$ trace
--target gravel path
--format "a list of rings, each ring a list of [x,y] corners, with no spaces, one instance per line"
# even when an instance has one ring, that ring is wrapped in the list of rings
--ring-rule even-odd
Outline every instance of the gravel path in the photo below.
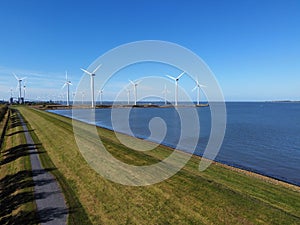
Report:
[[[33,175],[33,180],[35,185],[34,189],[37,208],[40,224],[49,225],[63,225],[67,224],[68,209],[64,200],[64,196],[58,183],[51,173],[43,168],[40,161],[36,147],[34,147],[29,150],[30,156]],[[26,139],[28,145],[36,146],[35,145],[28,129],[21,116],[19,114],[20,121],[22,124]]]

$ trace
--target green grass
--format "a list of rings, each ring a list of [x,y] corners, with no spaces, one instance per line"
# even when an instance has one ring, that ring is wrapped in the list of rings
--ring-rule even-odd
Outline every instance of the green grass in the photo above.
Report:
[[[4,141],[3,146],[1,146],[0,159],[1,166],[0,167],[0,203],[1,207],[0,216],[0,224],[38,224],[37,220],[36,209],[34,198],[34,184],[32,180],[30,157],[27,153],[26,142],[22,127],[19,123],[19,120],[14,110],[12,110],[10,116],[6,118],[2,122],[0,127],[3,128],[6,135]],[[8,124],[7,128],[3,127],[3,126],[8,118]]]
[[[204,172],[198,172],[199,158],[194,156],[182,170],[169,179],[157,184],[143,187],[134,187],[117,184],[105,179],[91,169],[81,155],[75,142],[71,120],[57,115],[24,107],[19,107],[20,112],[29,123],[35,134],[35,141],[41,142],[44,149],[51,160],[49,167],[57,168],[59,180],[70,204],[70,196],[74,196],[74,205],[80,203],[83,208],[82,214],[72,214],[74,221],[83,219],[86,213],[92,224],[300,224],[300,195],[299,191],[279,184],[275,185],[258,178],[232,170],[214,163]],[[138,165],[145,165],[155,163],[168,156],[172,150],[164,146],[160,146],[154,150],[147,152],[138,152],[129,149],[119,143],[113,132],[99,127],[98,131],[105,146],[115,157],[127,163]],[[84,139],[82,139],[87,148],[94,149],[98,140],[90,136],[83,130]],[[46,158],[42,161],[46,164],[50,160]],[[137,141],[130,137],[126,137],[132,142]]]

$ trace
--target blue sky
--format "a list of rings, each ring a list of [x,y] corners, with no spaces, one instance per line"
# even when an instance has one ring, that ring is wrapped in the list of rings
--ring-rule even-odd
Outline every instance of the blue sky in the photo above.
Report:
[[[73,84],[72,92],[83,75],[79,68],[86,68],[97,58],[109,50],[125,43],[142,40],[161,40],[173,42],[190,49],[202,58],[214,73],[222,89],[226,100],[247,100],[245,101],[283,99],[300,100],[300,1],[295,0],[281,1],[247,1],[175,1],[168,0],[160,1],[156,0],[100,1],[85,1],[29,0],[25,1],[3,0],[0,4],[0,99],[7,99],[10,95],[10,88],[17,95],[15,78],[10,74],[13,72],[22,77],[27,76],[27,95],[29,99],[44,98],[64,98],[65,91],[61,90],[66,69]],[[189,90],[194,87],[188,78],[183,78],[179,84],[184,88]],[[119,82],[124,83],[131,79],[137,79],[138,76],[120,78]],[[113,95],[106,94],[106,100],[110,99]],[[191,92],[191,97],[195,99],[197,95]]]

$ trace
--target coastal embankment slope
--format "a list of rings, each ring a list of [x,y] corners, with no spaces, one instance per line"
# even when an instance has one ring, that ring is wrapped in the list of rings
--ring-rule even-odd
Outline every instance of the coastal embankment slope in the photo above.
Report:
[[[271,182],[265,179],[218,164],[213,164],[203,172],[198,171],[198,167],[200,158],[193,156],[183,169],[171,178],[153,185],[142,187],[126,186],[114,183],[102,177],[89,167],[79,151],[74,138],[72,123],[71,119],[56,115],[47,112],[26,107],[17,107],[20,112],[34,131],[37,137],[53,163],[68,184],[69,190],[63,189],[75,194],[92,223],[97,224],[300,224],[300,193],[298,187]],[[102,128],[97,128],[102,141],[107,149],[118,159],[129,164],[138,165],[149,165],[160,161],[169,155],[174,150],[164,146],[160,146],[153,150],[145,152],[140,152],[129,149],[120,144],[113,132]],[[87,136],[85,144],[88,148],[93,149],[97,140]]]

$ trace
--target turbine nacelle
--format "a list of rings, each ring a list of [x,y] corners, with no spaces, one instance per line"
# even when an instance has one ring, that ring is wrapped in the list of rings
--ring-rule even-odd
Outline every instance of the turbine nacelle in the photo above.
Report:
[[[175,106],[179,105],[178,104],[178,83],[179,79],[183,76],[185,72],[182,72],[179,76],[175,77],[169,76],[171,75],[166,75],[167,77],[175,81]]]
[[[19,78],[14,72],[13,74],[17,81],[21,82],[28,77]]]
[[[101,64],[100,64],[91,72],[90,72],[84,69],[80,68],[83,72],[91,76],[92,77],[94,77],[96,75],[96,71],[103,65]]]
[[[185,72],[182,72],[179,76],[175,77],[169,75],[165,75],[176,82],[178,82],[180,78],[184,75]]]

